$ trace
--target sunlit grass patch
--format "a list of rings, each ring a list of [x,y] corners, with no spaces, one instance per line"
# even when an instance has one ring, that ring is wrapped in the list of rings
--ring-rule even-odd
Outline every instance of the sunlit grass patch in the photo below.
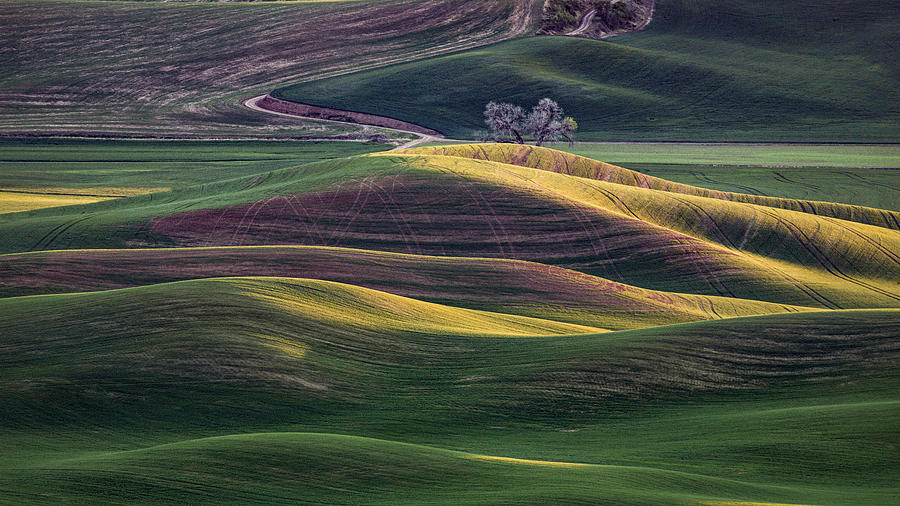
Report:
[[[473,455],[469,458],[479,460],[517,464],[570,468],[585,467],[590,464],[553,461],[540,460],[524,459],[498,456],[478,455]]]
[[[414,333],[436,335],[470,336],[521,337],[609,332],[605,329],[499,313],[492,313],[435,304],[350,285],[326,281],[267,278],[251,279],[239,278],[227,282],[250,297],[301,317],[314,318],[333,326],[349,328],[363,327],[387,333]]]
[[[0,190],[0,214],[26,211],[53,207],[92,203],[110,199],[116,197],[105,197],[93,196],[34,193]]]
[[[309,346],[303,343],[299,343],[288,339],[260,334],[257,334],[256,337],[263,341],[265,345],[282,352],[294,358],[303,358],[309,348]]]

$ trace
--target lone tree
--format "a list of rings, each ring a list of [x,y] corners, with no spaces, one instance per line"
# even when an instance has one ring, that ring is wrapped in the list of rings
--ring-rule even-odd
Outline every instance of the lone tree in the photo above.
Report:
[[[564,116],[562,108],[554,101],[548,98],[543,98],[532,110],[526,120],[526,130],[535,137],[535,145],[540,146],[546,141],[557,141],[561,136],[568,141],[572,142],[571,135],[577,128],[577,124],[573,118]]]
[[[530,134],[534,138],[536,146],[540,146],[546,141],[556,141],[564,137],[569,143],[573,142],[571,135],[576,131],[578,126],[574,119],[570,117],[565,117],[562,108],[554,101],[548,98],[543,98],[532,109],[530,113],[526,115],[521,107],[507,103],[490,102],[486,105],[484,113],[486,123],[491,130],[495,140],[502,141],[514,136],[517,143],[524,144],[523,133]]]

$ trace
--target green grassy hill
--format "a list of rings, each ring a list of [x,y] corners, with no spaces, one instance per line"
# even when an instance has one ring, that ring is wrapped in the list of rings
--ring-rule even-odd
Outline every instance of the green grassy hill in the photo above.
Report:
[[[783,501],[798,500],[878,502],[887,499],[896,489],[810,489],[800,486],[778,486],[706,476],[692,472],[664,471],[652,467],[601,465],[495,457],[375,439],[329,434],[301,433],[262,433],[199,439],[140,449],[51,462],[12,476],[44,490],[44,494],[65,500],[90,498],[101,503],[123,501],[132,503],[165,501],[215,504],[222,495],[236,501],[288,504],[306,503],[351,504],[413,504],[430,503],[483,504],[498,501],[518,503],[541,502],[643,504],[748,504],[743,502],[718,501],[723,498],[763,498]],[[31,501],[40,500],[38,495],[14,490],[11,497]],[[73,494],[67,483],[77,483],[78,495]]]
[[[424,256],[329,247],[291,246],[234,247],[51,251],[0,256],[0,297],[102,290],[192,279],[227,276],[292,276],[337,281],[446,305],[513,314],[618,330],[702,320],[808,310],[802,307],[723,297],[673,293],[647,290],[568,270],[536,263],[499,259]]]
[[[680,183],[721,191],[795,199],[840,203],[900,211],[900,201],[897,197],[900,186],[897,182],[897,171],[900,167],[900,144],[794,144],[651,143],[579,142],[572,145],[565,143],[549,143],[548,147],[635,170],[641,173]],[[448,140],[423,145],[448,145]]]
[[[226,497],[248,501],[286,502],[299,495],[308,502],[468,502],[568,500],[633,504],[714,501],[881,503],[896,494],[896,415],[898,310],[830,311],[723,320],[613,333],[576,335],[590,329],[547,321],[443,307],[341,284],[286,278],[224,278],[192,281],[94,293],[0,299],[0,335],[6,336],[0,352],[0,420],[6,446],[20,449],[0,456],[0,487],[9,501],[205,502]]]
[[[18,212],[41,208],[94,202],[107,199],[153,192],[270,171],[303,163],[383,150],[390,145],[365,142],[324,142],[202,141],[42,138],[0,138],[0,213]]]
[[[761,195],[719,191],[677,183],[584,157],[574,156],[558,151],[511,144],[500,144],[485,148],[485,144],[470,144],[407,149],[405,153],[449,156],[494,161],[555,172],[580,177],[612,182],[620,184],[729,201],[740,202],[825,216],[897,230],[900,229],[900,213],[888,212],[863,206],[770,197]]]
[[[898,42],[900,11],[896,3],[886,0],[864,3],[801,1],[762,5],[744,0],[665,0],[657,2],[652,22],[645,31],[600,41],[561,37],[519,39],[469,51],[278,89],[276,96],[305,103],[384,115],[434,128],[449,136],[467,138],[484,129],[482,109],[489,100],[509,101],[529,107],[545,96],[552,97],[579,122],[580,140],[797,141],[897,142],[896,122],[900,116],[900,72],[893,54]]]
[[[554,148],[633,169],[646,174],[691,185],[718,190],[806,200],[837,202],[900,211],[900,203],[896,169],[900,168],[900,145],[845,144],[813,145],[780,144],[776,145],[754,144],[733,145],[653,144],[578,143],[574,146],[555,144]]]

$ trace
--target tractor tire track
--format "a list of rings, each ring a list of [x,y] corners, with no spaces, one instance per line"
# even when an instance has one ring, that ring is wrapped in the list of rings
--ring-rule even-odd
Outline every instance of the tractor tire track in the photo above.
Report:
[[[857,174],[854,174],[850,172],[841,172],[841,174],[845,175],[850,178],[863,183],[867,185],[883,187],[895,191],[900,191],[900,187],[895,186],[883,183],[875,182],[869,180]]]
[[[846,274],[839,268],[813,243],[802,229],[796,225],[776,215],[765,210],[760,209],[759,211],[768,215],[784,226],[791,234],[799,245],[803,247],[818,264],[830,274],[843,280],[892,299],[900,301],[900,296],[871,284],[850,276]]]
[[[91,216],[88,216],[81,218],[56,227],[43,237],[30,251],[35,251],[35,248],[40,245],[40,250],[45,250],[62,234],[75,225],[91,218]],[[43,245],[40,244],[44,241]],[[45,238],[47,242],[44,242]]]
[[[700,181],[713,185],[722,186],[730,186],[741,190],[745,193],[758,196],[768,196],[763,192],[753,187],[748,186],[735,183],[728,183],[717,181],[700,172],[691,172],[692,175]],[[714,190],[715,191],[723,191],[721,190]]]
[[[866,235],[857,231],[846,225],[840,220],[829,217],[824,217],[822,218],[842,229],[855,235],[866,242],[889,258],[893,264],[900,266],[900,255],[897,254],[889,250],[873,239]]]

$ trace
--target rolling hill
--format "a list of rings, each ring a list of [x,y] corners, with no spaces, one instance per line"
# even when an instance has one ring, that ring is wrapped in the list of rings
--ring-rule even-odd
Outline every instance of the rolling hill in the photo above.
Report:
[[[567,0],[555,3],[571,14],[554,34],[582,25],[574,36],[536,36],[544,1],[534,0],[137,1],[11,0],[0,2],[0,472],[0,504],[329,504],[894,505],[900,496],[900,142],[900,4],[893,2],[701,0]],[[482,110],[490,99],[530,106],[543,97],[555,98],[580,125],[578,140],[605,141],[543,147],[463,141],[484,138]],[[337,109],[316,119],[254,107],[266,103],[307,114],[311,109],[275,98]],[[644,30],[601,40],[583,39],[637,24]],[[360,120],[378,114],[382,129],[329,119]]]
[[[92,293],[0,299],[0,332],[6,337],[0,353],[0,416],[5,442],[23,450],[0,457],[0,485],[6,498],[35,502],[67,500],[209,501],[222,496],[257,501],[287,501],[300,495],[312,502],[407,502],[459,500],[476,503],[502,496],[517,501],[565,500],[635,504],[733,500],[795,502],[880,502],[896,493],[893,430],[896,414],[898,310],[827,311],[722,320],[613,333],[541,320],[438,306],[348,285],[291,278],[215,278]]]
[[[900,211],[896,168],[900,168],[900,145],[846,144],[799,145],[795,144],[687,144],[653,143],[624,144],[618,143],[578,143],[574,146],[555,144],[554,148],[633,169],[648,175],[710,189],[804,200],[825,201]]]
[[[791,210],[842,219],[896,230],[900,229],[900,213],[891,212],[859,206],[825,202],[814,202],[712,190],[672,182],[631,170],[587,158],[547,149],[536,149],[530,146],[504,145],[494,145],[487,149],[481,144],[409,149],[404,152],[416,154],[441,155],[494,161],[555,172],[574,176],[663,191]]]
[[[0,296],[11,296],[105,290],[191,279],[227,276],[282,276],[312,278],[346,283],[446,305],[528,316],[618,330],[702,320],[808,310],[809,308],[714,296],[703,296],[646,290],[573,271],[535,263],[499,259],[424,256],[329,247],[303,246],[234,247],[51,251],[0,256]]]
[[[419,504],[423,502],[482,504],[495,501],[500,494],[509,502],[613,502],[617,504],[764,504],[717,499],[738,497],[771,498],[777,500],[801,500],[877,502],[888,498],[892,490],[843,490],[777,486],[636,466],[598,465],[489,456],[375,439],[329,434],[303,433],[259,433],[192,440],[134,450],[58,461],[18,474],[17,478],[63,499],[90,497],[99,501],[166,501],[211,504],[222,494],[234,500],[296,505],[298,496],[332,504],[352,504],[361,499],[370,504]],[[15,493],[17,498],[34,501],[37,494]],[[78,495],[71,495],[71,483],[78,483]],[[499,480],[506,485],[501,490],[497,485]]]
[[[865,3],[803,0],[762,5],[744,0],[663,0],[656,2],[652,21],[644,31],[600,41],[563,37],[543,37],[514,40],[453,54],[280,88],[273,93],[280,98],[332,108],[378,114],[422,125],[456,138],[476,138],[485,128],[481,112],[488,101],[507,101],[529,107],[543,97],[552,97],[579,122],[579,140],[606,140],[864,142],[898,142],[898,65],[894,57],[900,16],[896,2],[881,0]]]
[[[493,144],[463,145],[366,154],[296,165],[281,151],[252,155],[283,168],[212,182],[207,172],[179,175],[176,189],[94,203],[0,214],[0,503],[282,503],[389,504],[454,503],[729,504],[887,504],[897,497],[900,369],[900,234],[897,211],[708,190],[549,149]]]

